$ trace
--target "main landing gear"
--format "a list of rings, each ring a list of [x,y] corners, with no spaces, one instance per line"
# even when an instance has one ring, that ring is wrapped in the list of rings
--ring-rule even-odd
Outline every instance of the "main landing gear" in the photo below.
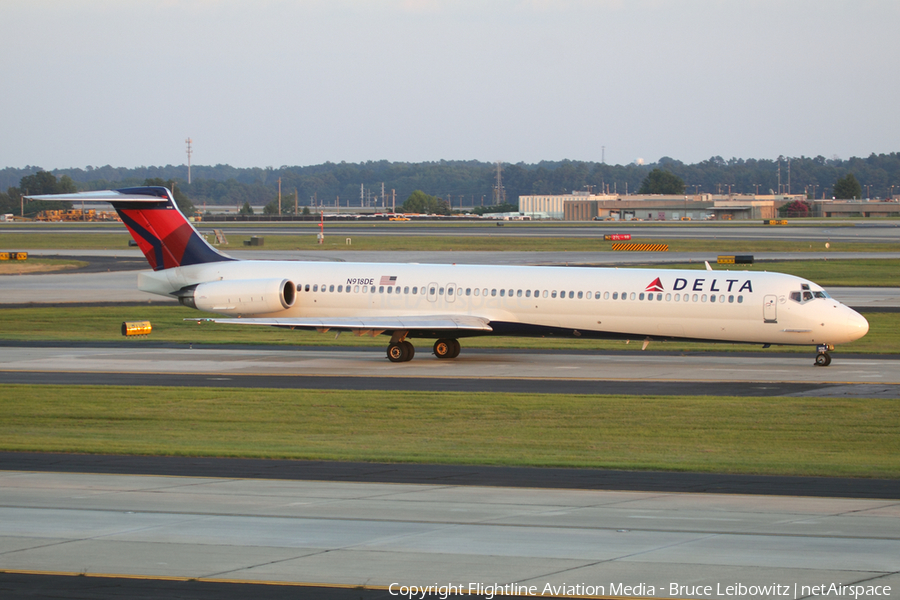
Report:
[[[457,339],[438,339],[433,346],[433,352],[436,357],[440,359],[449,359],[456,358],[460,353],[461,347]]]
[[[404,341],[398,342],[393,342],[388,346],[387,353],[387,358],[392,362],[404,362],[412,360],[415,354],[415,347],[408,341]]]
[[[395,336],[391,341],[387,349],[387,358],[392,362],[397,363],[411,361],[415,354],[415,348],[410,342],[400,338],[400,336]],[[456,358],[460,353],[461,348],[457,339],[438,339],[433,346],[433,352],[439,359],[449,359]]]
[[[817,347],[817,355],[815,361],[815,366],[826,367],[830,365],[832,360],[828,350],[834,350],[834,346],[828,345],[821,345]]]

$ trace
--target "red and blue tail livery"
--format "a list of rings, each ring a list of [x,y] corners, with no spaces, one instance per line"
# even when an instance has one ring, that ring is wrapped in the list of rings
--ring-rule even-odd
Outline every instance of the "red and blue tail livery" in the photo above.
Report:
[[[112,205],[145,256],[153,270],[160,270],[205,263],[234,260],[215,249],[198,233],[177,206],[170,191],[166,187],[147,186],[113,190],[49,196],[55,200],[102,200]]]
[[[116,190],[122,199],[108,199],[113,206],[135,240],[153,269],[158,270],[219,261],[234,260],[217,251],[204,240],[180,211],[169,190],[163,187],[137,187]]]

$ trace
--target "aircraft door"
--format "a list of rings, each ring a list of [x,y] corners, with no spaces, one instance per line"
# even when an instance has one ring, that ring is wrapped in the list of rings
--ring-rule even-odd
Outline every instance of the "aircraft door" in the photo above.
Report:
[[[438,284],[433,282],[428,284],[427,293],[427,300],[431,302],[435,302],[437,295]]]
[[[777,296],[773,295],[766,295],[764,298],[764,322],[769,323],[777,323]]]
[[[445,299],[447,303],[454,302],[457,290],[455,283],[448,283],[446,287],[446,292]]]

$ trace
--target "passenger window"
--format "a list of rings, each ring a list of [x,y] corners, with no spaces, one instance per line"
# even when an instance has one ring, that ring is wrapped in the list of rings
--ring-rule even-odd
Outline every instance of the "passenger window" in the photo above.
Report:
[[[744,302],[743,301],[743,296],[741,295],[740,294],[737,298],[737,302],[740,303]]]
[[[370,285],[370,293],[374,294],[377,291],[376,286],[372,285],[371,287]]]
[[[729,303],[733,303],[734,301],[734,297],[733,295],[729,295],[728,300]]]
[[[503,297],[505,296],[505,291],[506,290],[502,289],[500,291],[500,296]]]
[[[617,300],[618,298],[618,292],[614,292],[612,295],[612,299],[614,300]]]
[[[417,295],[417,286],[414,286],[412,289],[412,293],[413,295]]]
[[[407,286],[405,286],[403,292],[405,294],[409,294],[409,287]]]
[[[313,292],[317,292],[318,290],[318,284],[314,284],[313,287]]]
[[[393,287],[391,286],[387,286],[386,290],[388,294],[391,294],[392,292]]]
[[[568,296],[570,299],[573,298],[574,298],[574,291],[569,291]]]
[[[648,296],[648,301],[653,301],[654,297],[654,295],[653,293],[649,293]]]
[[[543,298],[547,298],[548,296],[548,290],[543,290],[542,295]]]
[[[341,285],[340,284],[337,288],[337,292],[339,292],[339,293],[343,291],[343,286]]]
[[[525,292],[525,296],[526,298],[530,298],[531,296],[531,290],[526,290]]]
[[[358,293],[360,290],[360,286],[356,285],[353,289],[354,293]],[[365,291],[364,289],[363,291]]]
[[[477,288],[474,289],[474,294],[475,296],[479,296],[480,294],[480,290]]]
[[[436,288],[432,287],[431,286],[429,293],[429,294],[434,295],[436,292]]]
[[[551,294],[552,299],[557,297],[557,293],[554,289]]]
[[[644,293],[640,293],[638,299],[640,300],[644,300],[645,295]]]
[[[450,296],[454,295],[454,288],[448,286],[447,291],[448,296]]]
[[[310,284],[306,284],[305,287],[305,291],[308,292],[310,291]]]
[[[704,293],[701,297],[701,302],[706,302],[707,300],[707,295],[705,294]]]
[[[520,289],[521,290],[517,290],[516,296],[518,297],[522,297],[522,290]]]
[[[694,294],[692,298],[693,303],[698,301],[698,295],[696,294]]]
[[[466,296],[470,296],[472,291],[471,288],[466,288],[465,294]]]
[[[632,300],[636,300],[635,299],[636,294],[633,291],[630,295],[630,299]]]
[[[713,293],[711,296],[710,294],[710,302],[714,303],[715,301],[716,303],[716,297]]]
[[[486,288],[485,287],[482,291],[482,295],[485,296],[489,295],[488,294],[488,289]]]
[[[379,288],[378,292],[380,293],[384,293],[384,286],[379,286]]]
[[[605,293],[604,291],[603,298],[604,300],[608,300],[610,296],[609,292],[607,290]],[[615,299],[616,294],[615,293],[613,299]]]
[[[510,289],[508,292],[508,296],[511,297],[514,295],[514,290]]]
[[[672,294],[668,293],[666,295],[666,300],[667,302],[671,301],[671,295]]]
[[[444,289],[443,287],[439,287],[439,290],[438,295],[443,295],[445,290]]]
[[[368,286],[363,286],[362,289],[362,293],[367,293],[368,291]]]
[[[586,294],[586,299],[592,299],[592,292],[588,291]],[[581,297],[579,292],[579,298]],[[599,298],[599,295],[598,296]]]
[[[497,295],[497,291],[496,289],[492,289],[491,292],[491,296],[494,297]]]

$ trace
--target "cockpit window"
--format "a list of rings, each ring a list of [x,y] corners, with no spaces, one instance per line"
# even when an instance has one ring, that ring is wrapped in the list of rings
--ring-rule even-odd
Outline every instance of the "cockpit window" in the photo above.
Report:
[[[801,284],[801,291],[794,291],[790,293],[790,298],[791,300],[802,304],[815,299],[831,298],[824,290],[820,291],[811,291],[808,284]]]

